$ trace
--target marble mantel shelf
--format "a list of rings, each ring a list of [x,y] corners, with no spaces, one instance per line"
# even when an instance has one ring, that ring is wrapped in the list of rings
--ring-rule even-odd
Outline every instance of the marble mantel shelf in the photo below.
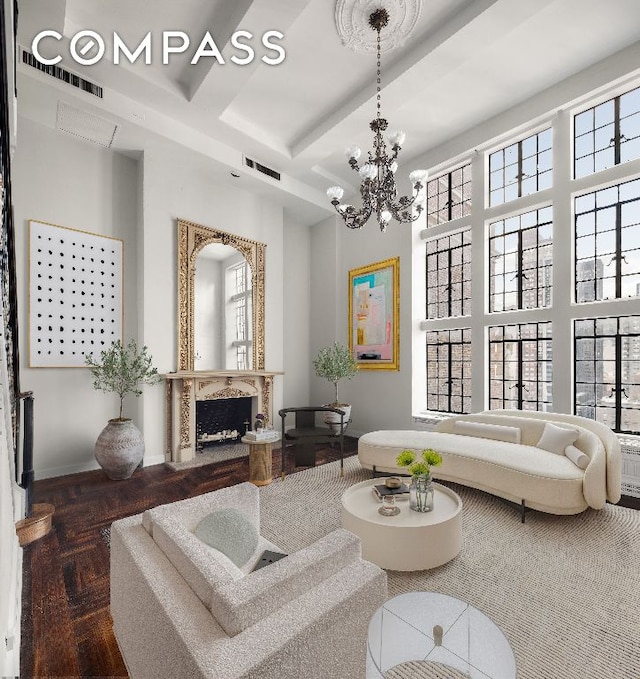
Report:
[[[195,458],[196,432],[196,401],[245,397],[253,398],[253,415],[259,412],[263,413],[268,424],[273,422],[272,403],[272,388],[274,376],[285,374],[281,371],[201,370],[172,372],[164,374],[166,405],[166,450],[165,457],[166,461],[183,462]]]
[[[196,379],[202,377],[228,377],[235,379],[242,377],[265,376],[270,376],[283,375],[285,372],[277,371],[248,371],[234,370],[216,370],[212,371],[200,370],[194,371],[180,371],[167,373],[161,376],[169,380],[192,378]]]

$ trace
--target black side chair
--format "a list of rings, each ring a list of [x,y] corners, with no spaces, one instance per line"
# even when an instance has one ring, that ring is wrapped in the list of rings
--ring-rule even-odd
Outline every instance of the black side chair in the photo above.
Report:
[[[340,476],[344,476],[344,432],[350,420],[344,421],[344,411],[336,408],[322,406],[318,407],[310,406],[308,407],[286,408],[279,410],[282,423],[281,427],[282,437],[281,466],[281,477],[285,477],[285,457],[288,445],[293,447],[295,466],[315,466],[316,460],[316,453],[315,448],[317,443],[329,443],[333,445],[337,441],[340,447]],[[329,427],[316,427],[316,413],[331,412],[339,414],[340,418],[339,430],[336,422],[335,430]],[[286,431],[285,421],[288,413],[295,413],[295,427]]]

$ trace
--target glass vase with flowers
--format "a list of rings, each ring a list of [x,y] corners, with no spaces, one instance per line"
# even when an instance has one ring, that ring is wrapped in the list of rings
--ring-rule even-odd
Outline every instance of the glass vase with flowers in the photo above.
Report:
[[[398,466],[406,468],[411,475],[410,492],[410,508],[415,511],[426,512],[433,510],[434,496],[431,473],[431,467],[442,465],[442,458],[441,454],[432,449],[423,450],[420,456],[413,450],[405,449],[395,458]]]

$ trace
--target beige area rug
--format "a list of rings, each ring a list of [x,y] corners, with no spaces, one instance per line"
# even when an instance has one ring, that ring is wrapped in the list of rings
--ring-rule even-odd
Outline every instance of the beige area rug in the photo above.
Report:
[[[179,471],[192,468],[248,456],[249,454],[249,445],[242,443],[234,443],[230,444],[223,444],[216,446],[210,446],[205,448],[203,452],[197,452],[194,459],[186,462],[165,462],[166,465],[174,471]]]
[[[640,679],[640,511],[609,505],[601,511],[589,510],[575,516],[558,516],[529,511],[524,525],[520,522],[519,510],[488,494],[449,483],[463,499],[463,550],[454,560],[434,570],[409,573],[389,572],[389,597],[408,591],[437,591],[467,601],[485,613],[502,629],[515,652],[519,679]],[[340,479],[337,462],[294,474],[261,489],[262,533],[289,553],[309,544],[340,525],[340,497],[345,487],[370,477],[355,457],[345,459],[345,476]],[[441,668],[408,664],[393,671],[395,679],[431,679],[460,676]]]

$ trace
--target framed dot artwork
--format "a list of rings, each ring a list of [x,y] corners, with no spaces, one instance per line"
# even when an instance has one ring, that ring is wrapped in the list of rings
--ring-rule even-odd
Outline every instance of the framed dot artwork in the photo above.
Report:
[[[109,348],[114,341],[122,339],[123,313],[123,240],[32,220],[29,224],[29,367],[81,367],[85,365],[84,354],[94,354],[97,358],[102,350]]]

